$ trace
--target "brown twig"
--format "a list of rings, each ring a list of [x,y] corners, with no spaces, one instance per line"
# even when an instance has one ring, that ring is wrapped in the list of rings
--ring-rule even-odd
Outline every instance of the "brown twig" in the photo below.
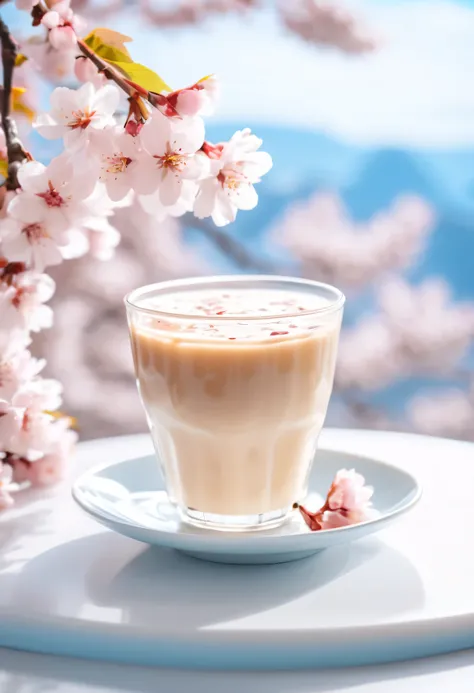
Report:
[[[136,90],[126,83],[125,79],[121,76],[119,72],[96,54],[93,50],[88,47],[84,40],[78,37],[77,42],[78,47],[85,57],[91,60],[91,61],[105,77],[115,82],[119,88],[123,90],[129,97],[136,98],[137,94]]]
[[[5,186],[9,190],[16,190],[19,186],[17,174],[20,165],[29,158],[19,138],[15,122],[10,116],[12,81],[17,53],[17,46],[9,31],[8,27],[0,16],[0,36],[2,57],[3,73],[2,103],[1,116],[1,122],[5,137],[7,149],[8,165],[8,175]]]

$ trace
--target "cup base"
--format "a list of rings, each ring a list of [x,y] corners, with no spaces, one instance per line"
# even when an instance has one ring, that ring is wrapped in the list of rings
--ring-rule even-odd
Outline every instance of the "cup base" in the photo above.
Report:
[[[180,509],[181,520],[189,524],[203,529],[227,532],[245,532],[266,530],[280,526],[289,515],[291,509],[285,509],[264,513],[252,515],[224,515],[200,512],[190,508]]]

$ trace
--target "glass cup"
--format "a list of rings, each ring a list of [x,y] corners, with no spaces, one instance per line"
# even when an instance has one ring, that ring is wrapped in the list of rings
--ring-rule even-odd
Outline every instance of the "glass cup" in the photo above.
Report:
[[[135,289],[125,299],[138,387],[170,500],[177,508],[183,520],[194,525],[217,530],[253,530],[276,526],[283,522],[295,502],[301,502],[306,495],[308,478],[332,390],[344,298],[343,294],[332,286],[303,279],[268,276],[228,276],[170,281]]]

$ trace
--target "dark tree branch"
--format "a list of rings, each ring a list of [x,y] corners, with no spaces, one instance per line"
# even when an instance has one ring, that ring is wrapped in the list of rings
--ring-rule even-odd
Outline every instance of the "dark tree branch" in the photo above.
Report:
[[[5,137],[7,149],[8,165],[8,175],[5,187],[9,190],[16,190],[19,186],[17,175],[19,167],[29,157],[19,138],[15,122],[10,116],[11,96],[13,74],[17,52],[17,46],[9,31],[8,27],[0,16],[0,36],[2,57],[3,73],[2,103],[1,116],[1,122]]]
[[[230,236],[225,232],[214,226],[205,219],[199,219],[191,215],[185,215],[184,220],[186,225],[197,230],[217,246],[222,253],[234,261],[236,265],[244,269],[253,270],[260,272],[272,274],[277,272],[277,268],[272,263],[257,257],[252,254],[239,242]]]

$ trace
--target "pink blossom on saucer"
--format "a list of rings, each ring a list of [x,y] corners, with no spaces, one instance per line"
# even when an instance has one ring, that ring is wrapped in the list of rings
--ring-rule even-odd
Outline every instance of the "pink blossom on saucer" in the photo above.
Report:
[[[323,506],[314,513],[296,503],[294,507],[298,508],[305,522],[311,531],[334,529],[360,523],[371,519],[374,514],[371,499],[374,491],[372,487],[366,485],[364,477],[357,473],[354,469],[350,470],[343,469],[338,471],[332,483]]]

